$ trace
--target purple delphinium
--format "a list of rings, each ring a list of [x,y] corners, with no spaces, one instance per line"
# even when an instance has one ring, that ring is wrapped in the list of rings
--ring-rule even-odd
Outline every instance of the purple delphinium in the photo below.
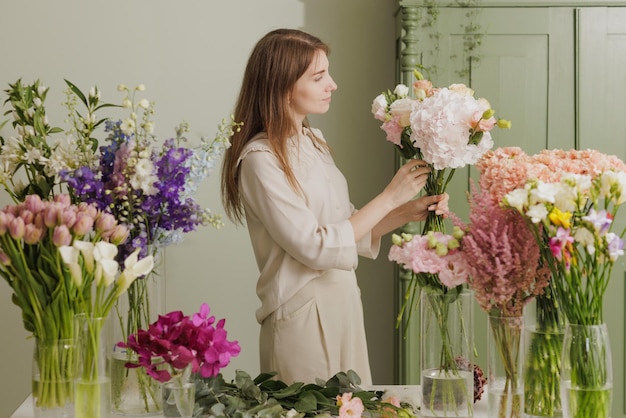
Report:
[[[204,211],[194,200],[186,189],[195,159],[193,149],[178,146],[177,139],[167,139],[160,149],[151,149],[150,144],[136,142],[133,137],[125,134],[121,128],[121,121],[108,121],[104,124],[108,143],[100,147],[100,159],[97,171],[87,167],[82,167],[72,172],[65,172],[63,177],[78,200],[93,203],[103,210],[110,212],[122,223],[126,224],[130,232],[130,239],[119,250],[118,259],[124,259],[137,248],[141,248],[140,257],[176,241],[174,234],[192,231],[205,220]],[[131,154],[139,151],[149,153],[154,170],[155,179],[151,186],[152,190],[148,192],[131,186],[131,178],[134,170],[128,165]]]

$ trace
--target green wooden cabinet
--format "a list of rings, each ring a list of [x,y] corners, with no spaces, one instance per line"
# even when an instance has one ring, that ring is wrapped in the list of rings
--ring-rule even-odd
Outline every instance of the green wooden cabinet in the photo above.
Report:
[[[478,62],[463,63],[464,33],[470,9],[458,7],[440,7],[435,28],[423,25],[429,14],[419,1],[401,1],[397,15],[398,41],[397,56],[398,82],[412,83],[411,73],[416,63],[438,69],[432,79],[437,87],[454,83],[464,83],[472,87],[478,96],[487,97],[499,116],[511,120],[513,124],[511,131],[493,130],[495,146],[519,146],[530,154],[546,148],[593,148],[626,159],[626,8],[606,1],[605,6],[581,1],[559,2],[542,2],[542,7],[526,2],[490,2],[484,0],[482,8],[473,11],[478,13],[478,22],[484,31]],[[605,302],[605,318],[609,328],[613,355],[614,390],[613,417],[626,417],[624,401],[626,397],[624,349],[625,331],[625,262],[623,258],[615,267]],[[407,334],[398,333],[398,382],[410,384],[419,383],[418,321],[416,312]],[[449,189],[452,211],[466,220],[468,208],[465,193],[469,187],[469,179],[477,176],[474,168],[458,170]],[[475,321],[475,337],[480,366],[486,366],[487,317],[477,306]],[[396,279],[400,300],[407,279],[399,271]],[[626,214],[622,210],[617,231],[621,231],[626,224]]]

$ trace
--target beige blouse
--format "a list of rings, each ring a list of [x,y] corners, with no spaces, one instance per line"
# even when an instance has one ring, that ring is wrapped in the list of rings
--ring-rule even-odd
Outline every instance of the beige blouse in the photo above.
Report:
[[[244,205],[247,226],[260,275],[255,289],[262,304],[256,313],[256,319],[260,323],[310,281],[330,269],[354,271],[357,267],[359,255],[376,259],[380,246],[380,239],[373,243],[370,233],[356,244],[351,223],[348,219],[356,210],[350,201],[346,179],[336,166],[330,154],[317,149],[308,135],[299,134],[289,140],[289,160],[295,175],[304,192],[304,197],[292,188],[271,149],[265,133],[260,133],[247,144],[240,157],[240,190]],[[321,131],[312,129],[316,136],[323,140]]]

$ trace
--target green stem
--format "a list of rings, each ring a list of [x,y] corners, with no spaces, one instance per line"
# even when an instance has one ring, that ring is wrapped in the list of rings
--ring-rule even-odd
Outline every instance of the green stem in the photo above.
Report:
[[[542,416],[551,417],[563,410],[561,406],[560,381],[562,346],[565,327],[563,317],[557,304],[552,290],[553,286],[552,281],[544,294],[539,296],[535,299],[536,305],[535,311],[536,325],[528,334],[529,339],[524,370],[524,409],[526,414],[534,416]]]

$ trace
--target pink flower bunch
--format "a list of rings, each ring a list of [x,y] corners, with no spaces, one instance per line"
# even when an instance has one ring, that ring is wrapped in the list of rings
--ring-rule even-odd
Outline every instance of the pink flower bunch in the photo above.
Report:
[[[525,305],[534,297],[541,294],[550,281],[550,269],[542,264],[539,246],[525,220],[517,211],[502,207],[492,200],[487,190],[478,190],[474,188],[470,196],[470,208],[469,223],[464,226],[465,234],[461,244],[463,256],[470,270],[469,283],[481,308],[488,313],[504,316],[521,316]]]
[[[534,155],[528,155],[520,147],[502,147],[487,152],[474,164],[480,173],[480,187],[489,191],[495,201],[500,203],[505,195],[518,188],[523,188],[528,180],[538,180],[548,183],[558,183],[564,174],[596,175],[607,170],[620,171],[626,171],[626,166],[620,159],[615,156],[603,154],[595,150],[564,150],[558,149],[544,150]]]
[[[466,261],[460,251],[459,240],[462,236],[461,228],[455,228],[453,235],[430,231],[427,235],[414,235],[404,234],[402,236],[394,235],[392,239],[394,244],[391,248],[388,257],[390,261],[394,261],[418,275],[422,273],[437,275],[441,283],[448,288],[453,288],[467,282],[469,270]]]
[[[56,247],[70,245],[74,238],[79,239],[91,233],[95,233],[97,237],[119,244],[127,238],[128,232],[126,227],[118,224],[112,215],[99,211],[94,206],[84,203],[77,205],[71,204],[69,195],[64,194],[55,196],[51,201],[43,200],[37,195],[26,195],[24,202],[6,207],[0,211],[0,236],[7,234],[13,240],[28,245],[36,245],[48,240]],[[0,245],[2,258],[6,260],[7,254],[13,247]]]
[[[409,88],[401,83],[392,91],[388,91],[377,96],[372,103],[372,112],[375,118],[383,122],[381,128],[387,133],[387,140],[397,145],[403,156],[408,159],[416,156],[432,165],[435,170],[454,169],[475,163],[493,144],[490,132],[495,126],[510,128],[510,122],[496,119],[488,101],[483,98],[475,99],[473,90],[462,84],[453,84],[446,88],[436,88],[417,71],[415,71],[416,82],[412,85],[414,98],[408,96]]]
[[[199,373],[203,377],[212,377],[217,375],[221,369],[229,364],[231,359],[240,353],[240,347],[237,341],[227,341],[227,332],[224,328],[225,319],[221,319],[215,324],[215,316],[209,316],[210,307],[204,302],[199,311],[190,317],[185,315],[180,311],[174,311],[164,315],[159,315],[159,319],[149,326],[149,330],[138,330],[136,334],[129,335],[127,343],[119,342],[118,347],[128,348],[138,353],[138,363],[126,363],[128,368],[145,367],[148,374],[160,382],[169,381],[172,377],[170,370],[164,369],[162,365],[169,365],[172,372],[181,371],[190,365],[193,373]]]

